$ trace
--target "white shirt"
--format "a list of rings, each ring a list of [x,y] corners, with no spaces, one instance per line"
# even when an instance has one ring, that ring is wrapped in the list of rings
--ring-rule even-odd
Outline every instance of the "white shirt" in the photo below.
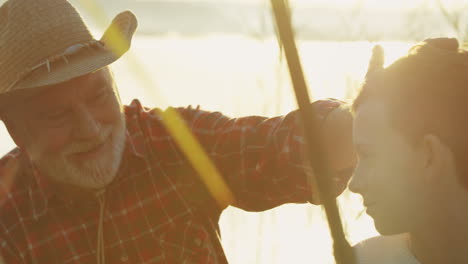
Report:
[[[409,250],[407,240],[407,234],[400,234],[398,235],[373,237],[360,242],[353,247],[356,253],[357,261],[358,264],[376,264],[374,263],[383,264],[420,264],[420,263]]]

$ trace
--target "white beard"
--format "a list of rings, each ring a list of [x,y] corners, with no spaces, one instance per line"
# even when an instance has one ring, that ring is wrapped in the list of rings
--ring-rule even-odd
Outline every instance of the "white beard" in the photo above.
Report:
[[[100,189],[108,185],[115,177],[120,166],[125,144],[125,133],[126,129],[124,116],[123,113],[121,119],[118,125],[101,126],[100,137],[90,142],[71,143],[61,154],[52,157],[49,155],[41,155],[40,147],[40,143],[31,145],[28,152],[33,162],[44,175],[58,182],[76,186],[87,189]],[[104,146],[108,149],[97,158],[85,161],[78,165],[67,159],[71,154],[82,152],[104,143],[111,146]]]

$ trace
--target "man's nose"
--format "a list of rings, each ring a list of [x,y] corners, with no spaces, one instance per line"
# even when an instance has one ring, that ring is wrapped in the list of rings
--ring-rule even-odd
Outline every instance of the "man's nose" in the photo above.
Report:
[[[100,124],[96,119],[91,111],[84,105],[81,105],[76,108],[75,113],[75,121],[74,119],[75,124],[74,129],[75,127],[74,134],[75,138],[80,139],[88,139],[95,138],[99,135],[100,131]]]

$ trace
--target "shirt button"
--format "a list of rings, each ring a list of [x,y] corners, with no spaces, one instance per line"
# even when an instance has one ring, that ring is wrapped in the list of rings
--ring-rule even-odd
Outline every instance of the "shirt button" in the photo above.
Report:
[[[201,239],[197,238],[194,240],[196,245],[199,246],[201,245]]]
[[[128,260],[128,255],[125,254],[121,256],[120,260],[123,262],[127,262]]]

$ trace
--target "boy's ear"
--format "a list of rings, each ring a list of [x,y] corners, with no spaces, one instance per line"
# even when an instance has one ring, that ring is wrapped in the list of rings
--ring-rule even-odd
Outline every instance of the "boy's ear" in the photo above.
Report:
[[[439,181],[439,178],[445,176],[447,169],[451,169],[449,167],[454,164],[454,157],[453,153],[449,147],[443,142],[442,142],[438,136],[432,134],[424,135],[423,142],[423,164],[425,172],[425,177],[430,181]]]

